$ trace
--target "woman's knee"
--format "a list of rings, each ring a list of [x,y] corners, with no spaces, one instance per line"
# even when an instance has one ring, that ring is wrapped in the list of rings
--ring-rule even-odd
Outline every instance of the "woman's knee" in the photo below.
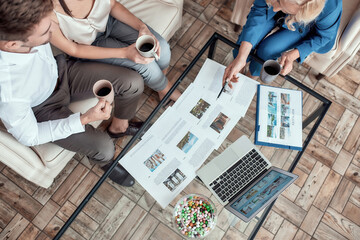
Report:
[[[162,41],[161,46],[161,54],[160,56],[164,59],[165,57],[167,64],[168,62],[167,66],[170,62],[171,55],[171,51],[169,43],[164,39],[160,40]]]
[[[159,66],[161,70],[165,69],[169,66],[171,57],[171,51],[170,46],[166,40],[162,38],[160,39],[158,39],[161,49],[159,62],[158,60],[157,63]]]
[[[272,46],[273,45],[266,42],[262,42],[258,47],[256,51],[257,55],[258,56],[265,61],[269,59],[273,59],[278,58],[281,54],[282,53],[277,50],[279,48]]]
[[[140,73],[144,79],[145,84],[152,89],[156,91],[158,91],[162,90],[166,87],[167,81],[167,80],[164,74],[157,64],[155,63],[151,63],[143,66],[145,67],[143,68],[142,68]]]
[[[282,29],[267,37],[261,42],[257,48],[257,55],[264,60],[271,59],[275,59],[281,56],[282,53],[290,49],[294,48],[299,42],[302,38],[301,34],[286,29]]]
[[[149,70],[148,69],[147,74],[145,74],[144,80],[145,84],[153,90],[155,91],[159,91],[163,90],[166,86],[168,82],[168,81],[164,74],[160,71],[161,73],[154,74]]]

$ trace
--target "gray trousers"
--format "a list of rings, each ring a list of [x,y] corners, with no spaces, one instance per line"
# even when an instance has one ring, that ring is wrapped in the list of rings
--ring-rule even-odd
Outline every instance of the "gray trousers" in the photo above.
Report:
[[[70,60],[65,60],[64,54],[56,57],[58,66],[59,78],[59,83],[52,95],[40,105],[33,107],[33,111],[38,122],[66,118],[73,113],[68,107],[71,101],[75,101],[87,99],[93,97],[92,87],[97,80],[106,79],[112,82],[115,94],[114,103],[114,116],[121,119],[130,119],[134,117],[137,105],[144,88],[143,80],[141,76],[133,70],[102,63]],[[85,132],[74,134],[64,139],[55,141],[54,143],[68,150],[84,154],[90,159],[103,166],[113,160],[115,150],[114,143],[107,133],[97,129],[89,124],[85,126]]]
[[[149,27],[149,29],[159,41],[161,50],[159,61],[154,61],[148,64],[138,64],[128,59],[120,58],[99,59],[94,61],[103,62],[125,67],[132,69],[138,72],[144,79],[145,84],[152,89],[156,91],[159,91],[164,89],[168,83],[168,81],[162,70],[166,69],[169,66],[171,55],[169,44],[159,34]],[[138,37],[138,31],[110,16],[109,17],[105,33],[100,33],[92,44],[92,45],[101,47],[112,48],[123,48],[135,43]]]

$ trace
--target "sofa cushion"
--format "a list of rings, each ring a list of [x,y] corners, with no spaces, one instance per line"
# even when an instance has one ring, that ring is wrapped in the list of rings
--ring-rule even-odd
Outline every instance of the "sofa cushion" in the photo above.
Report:
[[[36,145],[38,146],[33,146],[32,148],[42,160],[47,167],[52,168],[52,166],[57,164],[52,161],[56,160],[62,153],[63,155],[65,152],[70,152],[60,147],[55,144],[51,143],[45,143],[47,144]],[[70,110],[74,112],[79,112],[83,113],[87,111],[88,109],[96,105],[97,101],[97,99],[95,98],[91,98],[86,100],[74,102],[69,105]],[[97,121],[90,124],[96,127],[100,125],[101,121]]]
[[[324,74],[329,77],[337,73],[350,59],[353,55],[357,48],[358,44],[358,37],[359,31],[354,29],[358,29],[358,27],[352,29],[349,25],[352,22],[357,21],[354,18],[359,8],[360,4],[360,0],[343,0],[343,10],[340,24],[337,35],[336,40],[334,45],[330,51],[324,54],[313,53],[304,61],[309,65],[314,68],[319,72]],[[346,36],[349,31],[351,36]],[[356,23],[357,27],[359,25]]]
[[[133,13],[136,16],[151,27],[161,35],[167,40],[169,40],[175,32],[181,25],[182,13],[183,0],[145,0],[117,0]]]

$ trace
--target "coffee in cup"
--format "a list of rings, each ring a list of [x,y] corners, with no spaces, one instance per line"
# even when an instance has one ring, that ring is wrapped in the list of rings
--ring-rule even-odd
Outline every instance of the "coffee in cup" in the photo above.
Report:
[[[268,84],[275,80],[276,78],[280,73],[281,69],[281,65],[275,60],[268,60],[264,62],[264,63],[261,70],[260,77],[261,81]]]
[[[144,57],[151,58],[149,57],[154,57],[157,62],[159,59],[159,57],[155,51],[156,45],[156,41],[152,36],[148,35],[143,35],[139,37],[136,42],[136,48],[139,53]]]
[[[148,52],[154,48],[154,45],[151,43],[143,43],[145,44],[141,45],[139,50],[142,52]]]
[[[95,96],[99,99],[104,99],[110,103],[110,104],[113,102],[114,98],[114,92],[113,87],[110,81],[106,80],[99,80],[94,84],[93,88],[93,92]]]

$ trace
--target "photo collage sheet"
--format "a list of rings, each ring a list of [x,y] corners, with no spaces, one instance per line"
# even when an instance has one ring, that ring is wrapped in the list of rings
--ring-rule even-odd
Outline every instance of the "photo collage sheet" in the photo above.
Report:
[[[119,161],[156,201],[164,208],[196,177],[196,171],[204,162],[214,149],[219,147],[240,119],[246,112],[255,94],[258,82],[241,75],[238,83],[234,84],[233,89],[227,89],[218,99],[217,96],[222,86],[222,76],[226,67],[211,60],[207,59],[196,78],[172,107],[168,107],[164,112],[144,135],[139,143],[135,146]],[[236,97],[238,95],[248,95],[246,102]],[[249,87],[243,90],[243,86]]]
[[[259,86],[259,91],[258,114],[258,120],[257,125],[259,126],[257,140],[259,143],[264,142],[272,144],[277,144],[286,146],[301,147],[302,145],[302,92],[297,90],[286,89],[267,86]]]

